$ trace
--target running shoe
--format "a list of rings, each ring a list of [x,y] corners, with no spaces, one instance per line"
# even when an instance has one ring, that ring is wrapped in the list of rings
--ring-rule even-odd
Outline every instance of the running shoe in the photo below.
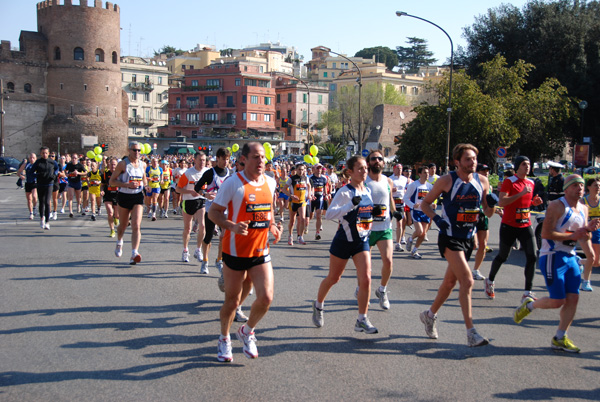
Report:
[[[217,357],[218,361],[223,362],[230,362],[233,360],[232,353],[232,348],[231,341],[229,338],[223,340],[219,339],[218,342],[218,353]]]
[[[60,213],[62,214],[66,213],[65,212],[64,208],[61,208]]]
[[[302,234],[308,234],[309,230],[309,229],[307,226],[304,230],[304,233]]]
[[[252,332],[248,335],[244,334],[245,325],[242,325],[238,330],[236,334],[238,339],[243,343],[243,351],[247,358],[258,358],[258,352],[256,346],[256,338],[254,332]]]
[[[215,265],[219,272],[222,273],[223,269],[223,261],[221,260],[216,260],[215,263]]]
[[[44,228],[46,230],[50,230],[50,225],[47,221],[47,223],[45,223]]]
[[[406,245],[407,243],[405,237],[403,236],[400,243],[402,245]]]
[[[298,236],[298,243],[301,245],[306,245],[306,243],[302,236]]]
[[[438,339],[437,324],[437,316],[431,318],[427,310],[419,314],[421,322],[425,325],[425,331],[428,337],[432,339]]]
[[[321,240],[321,237],[320,232],[317,231],[315,235],[315,239],[316,241]]]
[[[69,213],[69,218],[73,218],[74,216],[74,214],[73,213]]]
[[[429,242],[429,240],[427,236],[425,236],[423,241],[425,242]]]
[[[224,293],[225,292],[224,281],[223,274],[221,271],[221,274],[218,280],[218,287],[220,291]]]
[[[525,299],[530,298],[534,301],[537,300],[536,294],[531,291],[525,291],[522,296],[521,301],[522,304],[525,300]]]
[[[381,291],[378,287],[375,292],[376,297],[380,298],[379,299],[379,303],[382,309],[388,310],[390,307],[389,299],[388,298],[387,291]]]
[[[119,224],[120,222],[118,218],[113,218],[113,222],[115,226],[119,226]]]
[[[404,249],[401,244],[402,243],[397,243],[395,246],[395,251],[399,252],[403,252],[404,250]]]
[[[182,262],[189,262],[189,251],[187,250],[183,250],[182,255]]]
[[[373,326],[370,322],[368,318],[364,318],[363,320],[357,320],[354,329],[357,332],[364,332],[367,334],[374,334],[378,333],[378,332],[377,328]]]
[[[208,263],[208,261],[202,261],[201,265],[200,274],[207,275],[209,274]]]
[[[93,213],[91,216],[91,220],[94,221],[96,221],[96,217]]]
[[[163,217],[163,218],[167,219],[168,217],[168,213],[169,212],[165,211]]]
[[[34,214],[32,213],[30,213],[29,218],[31,220],[35,219],[34,218]]]
[[[109,237],[114,238],[116,235],[116,233],[114,229],[110,231],[110,233]]]
[[[45,217],[42,217],[40,221],[40,226],[43,230],[45,226]]]
[[[81,216],[86,216],[86,212],[85,211],[81,213]]]
[[[234,320],[236,322],[246,322],[248,321],[248,317],[243,313],[242,308],[243,307],[239,306],[238,307],[236,310]]]
[[[492,253],[494,250],[488,246],[487,245],[485,249],[486,253]]]
[[[294,242],[293,244],[293,237],[290,235],[288,238],[288,245],[293,246]]]
[[[138,253],[134,253],[136,254],[133,254],[130,260],[130,265],[136,265],[136,264],[141,262],[141,255]]]
[[[313,312],[312,319],[315,326],[319,328],[323,326],[324,324],[323,309],[320,309],[316,307],[316,301],[313,301],[313,306],[312,304]]]
[[[482,275],[481,274],[479,270],[473,270],[472,275],[474,280],[485,280],[486,278]]]
[[[557,350],[561,350],[572,353],[578,353],[580,352],[580,348],[579,348],[573,344],[571,340],[565,335],[564,337],[560,339],[560,340],[555,337],[552,338],[551,344],[551,348]]]
[[[194,253],[194,258],[196,258],[200,264],[201,263],[203,262],[203,255],[201,249],[199,249],[197,248]]]
[[[489,344],[489,340],[480,335],[476,330],[469,332],[467,336],[468,340],[468,346],[470,347],[474,347],[483,346]]]
[[[406,243],[408,251],[409,250],[413,249],[412,248],[413,239],[411,235],[408,239],[407,243]]]
[[[593,289],[591,285],[591,281],[587,280],[582,280],[581,286],[581,290],[590,292],[594,290]]]
[[[56,221],[57,219],[57,211],[54,211],[52,215],[51,219]]]
[[[518,324],[521,323],[524,318],[529,315],[531,311],[528,309],[527,304],[534,301],[535,300],[529,297],[526,297],[523,301],[521,305],[516,309],[515,310],[513,317],[514,318],[514,322]]]
[[[147,216],[148,219],[151,219],[152,218],[152,214],[150,211]]]
[[[419,253],[415,251],[416,252],[410,252],[412,253],[412,257],[415,259],[421,259],[422,257]]]
[[[494,299],[495,297],[495,282],[490,280],[486,278],[484,281],[484,291],[489,299]]]
[[[115,255],[116,257],[120,257],[122,256],[122,252],[123,244],[121,244],[117,243],[115,250]]]
[[[154,221],[158,220],[157,219],[155,214],[152,214],[151,220]]]

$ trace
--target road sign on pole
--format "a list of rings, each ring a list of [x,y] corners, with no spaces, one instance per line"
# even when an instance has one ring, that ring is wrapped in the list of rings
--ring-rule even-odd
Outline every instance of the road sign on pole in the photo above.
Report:
[[[498,147],[496,151],[496,156],[499,158],[505,158],[507,154],[507,151],[505,147]]]

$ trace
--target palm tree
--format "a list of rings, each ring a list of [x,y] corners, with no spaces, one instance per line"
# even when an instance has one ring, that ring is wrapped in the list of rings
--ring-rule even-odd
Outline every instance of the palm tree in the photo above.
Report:
[[[346,159],[346,150],[344,145],[338,144],[326,143],[318,145],[319,151],[318,155],[317,155],[322,162],[331,163],[335,167],[339,161],[342,161]],[[323,158],[326,156],[332,158]]]

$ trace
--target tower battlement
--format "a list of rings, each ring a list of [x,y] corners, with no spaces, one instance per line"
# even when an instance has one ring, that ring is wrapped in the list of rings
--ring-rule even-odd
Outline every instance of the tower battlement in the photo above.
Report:
[[[80,7],[84,8],[88,7],[92,8],[101,9],[103,8],[102,0],[92,0],[91,2],[88,0],[79,0],[80,4],[73,4],[73,0],[62,0],[62,5],[60,0],[47,0],[42,2],[37,3],[37,8],[38,12],[45,9],[58,6],[61,7]],[[109,2],[105,2],[105,9],[118,13],[120,13],[120,7],[116,4]]]

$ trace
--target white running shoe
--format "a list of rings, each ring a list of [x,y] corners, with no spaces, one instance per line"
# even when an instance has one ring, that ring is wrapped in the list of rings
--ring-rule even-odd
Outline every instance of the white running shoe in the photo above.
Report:
[[[52,215],[51,219],[56,221],[57,219],[57,213],[55,210],[52,214]]]
[[[292,246],[294,245],[293,241],[293,237],[291,234],[288,238],[288,245]]]
[[[34,219],[34,215],[32,211],[29,216],[29,219],[32,220]]]
[[[116,257],[120,257],[122,256],[122,252],[123,244],[120,244],[117,242],[115,250],[115,255]]]
[[[188,250],[184,250],[182,253],[182,262],[189,262],[189,259],[190,255]]]
[[[375,294],[379,299],[379,303],[382,309],[386,310],[390,309],[390,305],[387,293],[389,292],[385,291],[381,291],[378,287],[375,292]]]
[[[247,358],[258,358],[258,352],[256,346],[256,338],[254,332],[252,332],[248,335],[244,334],[245,325],[242,325],[238,330],[236,334],[237,338],[243,343],[243,351]]]
[[[421,313],[420,314],[420,318],[421,322],[425,325],[425,331],[428,337],[432,339],[437,339],[438,337],[437,326],[437,316],[433,318],[429,317],[428,312],[427,310]]]
[[[43,230],[45,226],[45,217],[42,217],[40,221],[40,226]]]
[[[306,243],[304,239],[303,240],[303,236],[298,236],[298,243],[301,245],[306,245]]]
[[[229,338],[223,340],[219,339],[218,344],[218,353],[217,357],[218,361],[223,362],[231,362],[233,361],[231,340]]]
[[[49,223],[45,223],[44,228],[46,230],[50,230],[50,226]]]
[[[415,259],[420,259],[423,257],[417,252],[410,252],[412,253],[412,257]]]
[[[234,320],[236,322],[246,322],[248,321],[248,317],[243,313],[242,308],[243,307],[239,306],[238,307],[236,310]]]
[[[61,207],[60,213],[63,214],[65,213],[64,206],[62,209]]]
[[[411,235],[408,239],[408,242],[406,243],[408,251],[409,250],[413,249],[412,248],[413,239]]]
[[[201,264],[200,274],[207,275],[209,274],[208,263],[208,261],[202,261]]]
[[[368,318],[364,318],[363,320],[357,320],[355,326],[354,330],[357,332],[364,332],[367,334],[374,334],[378,333],[378,332],[377,328],[373,326],[370,322]]]
[[[216,260],[215,263],[215,265],[219,272],[222,273],[223,269],[223,261],[221,260]]]
[[[485,278],[480,272],[479,270],[473,270],[472,273],[473,279],[476,280],[484,280]]]
[[[470,347],[474,347],[483,346],[489,344],[489,340],[483,337],[479,334],[478,334],[476,330],[472,330],[474,331],[468,333],[468,346]]]
[[[200,264],[201,263],[203,262],[203,254],[201,250],[202,249],[196,249],[194,252],[194,258],[196,258]]]

